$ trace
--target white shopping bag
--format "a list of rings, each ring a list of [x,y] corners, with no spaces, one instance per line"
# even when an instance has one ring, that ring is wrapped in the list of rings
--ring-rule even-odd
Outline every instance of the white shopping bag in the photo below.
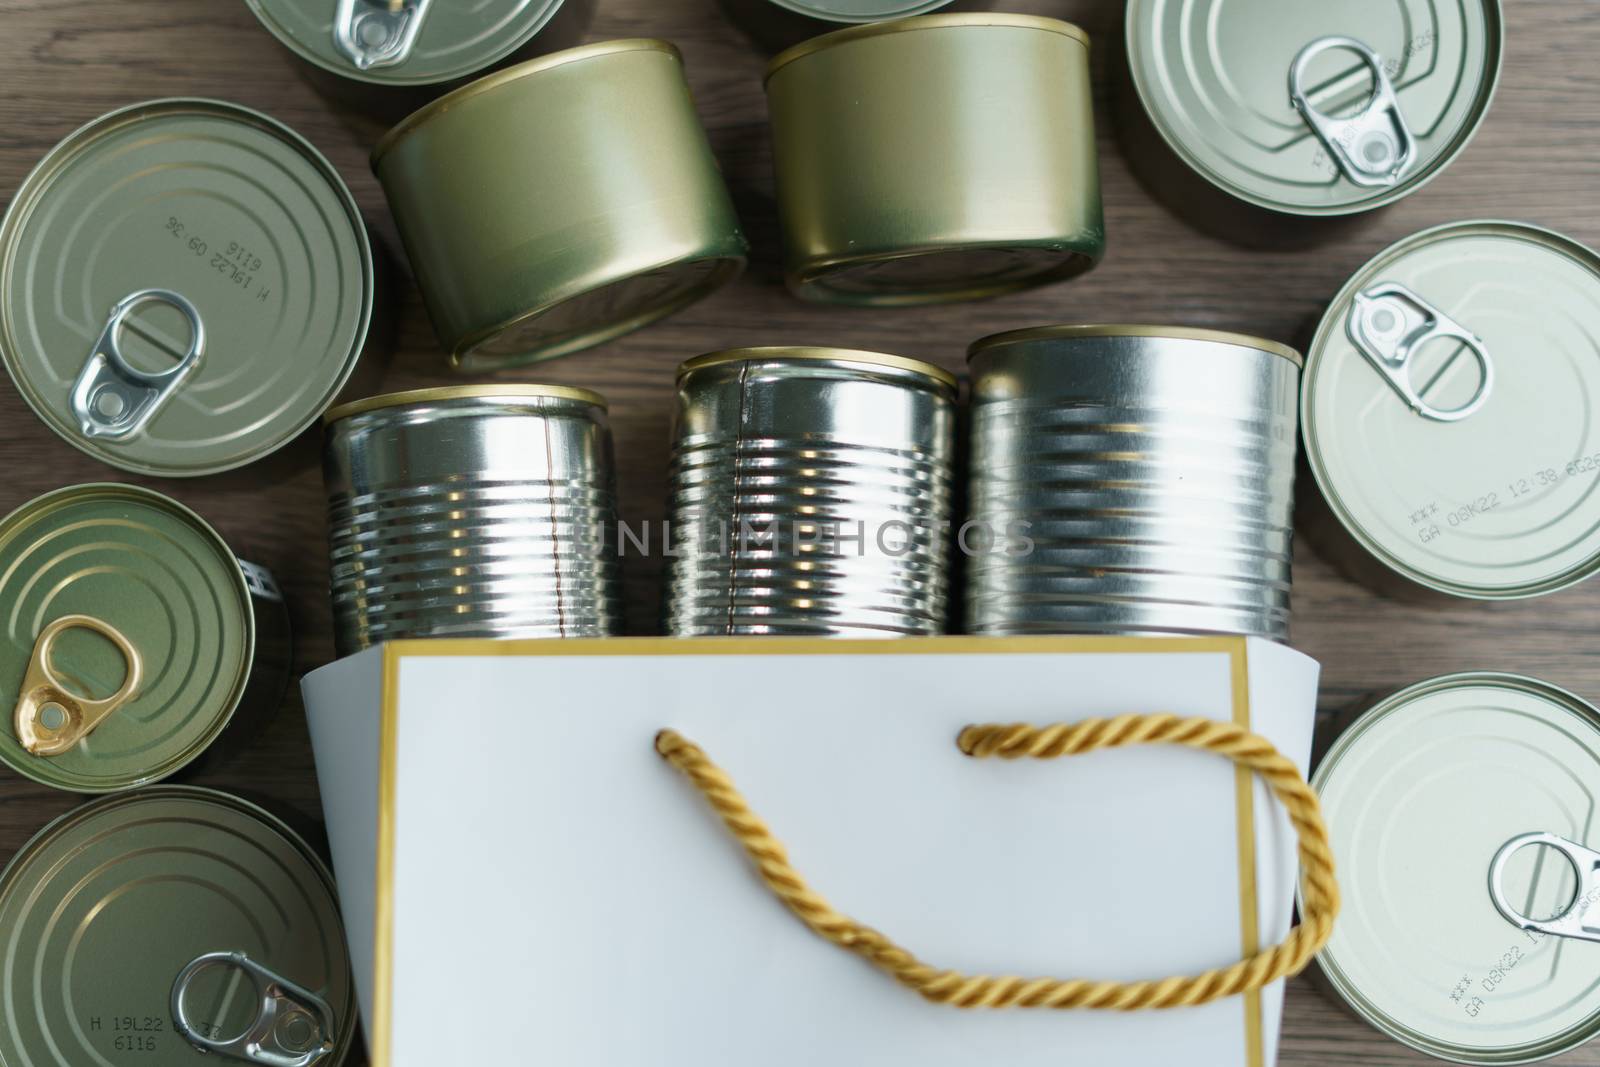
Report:
[[[1295,836],[1269,792],[1221,758],[1186,749],[1141,747],[1033,764],[970,760],[953,743],[971,722],[1057,722],[1135,712],[1169,712],[1242,722],[1305,767],[1314,721],[1317,664],[1279,644],[1239,638],[932,638],[857,642],[773,639],[398,642],[315,671],[304,684],[320,782],[374,1067],[437,1067],[442,1064],[564,1064],[588,1067],[992,1067],[1272,1067],[1283,988],[1158,1013],[963,1011],[930,1003],[808,931],[768,891],[702,799],[653,749],[656,732],[670,726],[700,744],[735,780],[813,886],[845,913],[888,934],[932,964],[972,972],[1130,980],[1220,967],[1282,938],[1289,926],[1295,878]]]

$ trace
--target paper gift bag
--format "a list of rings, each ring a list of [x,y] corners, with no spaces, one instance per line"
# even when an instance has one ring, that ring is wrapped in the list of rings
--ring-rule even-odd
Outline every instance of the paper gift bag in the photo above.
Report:
[[[1268,738],[1305,771],[1314,719],[1317,664],[1284,646],[1245,638],[948,638],[884,641],[639,639],[397,642],[314,671],[303,683],[320,782],[374,1067],[541,1063],[639,1067],[798,1067],[914,1064],[918,1067],[1269,1067],[1275,1060],[1282,985],[1197,1007],[1155,1012],[965,1011],[929,1002],[808,931],[769,891],[704,801],[654,749],[657,732],[670,727],[699,744],[731,775],[813,885],[840,908],[938,965],[973,972],[1133,980],[1221,967],[1280,939],[1289,927],[1296,872],[1294,831],[1266,787],[1220,757],[1177,747],[1139,747],[1029,763],[971,760],[954,745],[961,728],[976,722],[1063,722],[1128,713],[1168,712],[1238,723]]]

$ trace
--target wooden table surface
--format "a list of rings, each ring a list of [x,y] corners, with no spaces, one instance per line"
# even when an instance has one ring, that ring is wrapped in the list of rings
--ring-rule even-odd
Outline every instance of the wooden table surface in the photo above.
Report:
[[[1476,141],[1444,175],[1355,235],[1314,251],[1253,253],[1202,235],[1153,200],[1129,172],[1117,145],[1107,99],[1121,5],[1105,0],[1012,0],[1011,9],[1072,18],[1094,35],[1109,254],[1097,271],[1073,283],[983,303],[906,311],[827,309],[792,300],[780,285],[760,54],[722,18],[714,0],[600,0],[591,39],[645,35],[669,38],[682,47],[697,103],[756,248],[743,280],[675,318],[595,351],[536,368],[525,377],[598,388],[612,400],[624,518],[635,522],[662,517],[669,402],[674,367],[687,356],[722,347],[782,343],[838,344],[905,353],[960,370],[967,341],[1007,327],[1069,321],[1153,321],[1237,330],[1295,342],[1344,279],[1379,248],[1423,227],[1461,218],[1496,217],[1532,221],[1600,246],[1600,7],[1595,0],[1509,0],[1505,71],[1496,103]],[[214,96],[262,109],[294,126],[328,154],[353,188],[378,241],[399,249],[381,194],[365,163],[376,126],[330,109],[297,75],[294,65],[238,0],[0,0],[0,195],[8,199],[37,158],[76,126],[121,105],[160,96]],[[1303,544],[1297,552],[1294,644],[1324,663],[1323,712],[1331,712],[1366,694],[1456,669],[1493,668],[1530,673],[1600,699],[1600,583],[1519,605],[1424,608],[1392,602],[1347,581]],[[331,658],[318,443],[312,432],[268,464],[208,479],[149,483],[196,508],[242,551],[274,569],[285,588],[298,630],[298,669],[312,669]],[[55,439],[5,383],[0,398],[0,511],[64,484],[120,476]],[[1290,990],[1281,1061],[1287,1067],[1431,1062],[1389,1042],[1329,1003],[1300,978]],[[256,747],[196,779],[203,784],[265,793],[311,818],[320,814],[302,710],[296,693]],[[399,342],[384,385],[393,388],[452,383],[412,284],[398,279]],[[76,800],[0,771],[0,863]],[[658,601],[656,568],[635,559],[628,575],[631,629],[649,632]],[[1558,1062],[1600,1065],[1600,1043]]]

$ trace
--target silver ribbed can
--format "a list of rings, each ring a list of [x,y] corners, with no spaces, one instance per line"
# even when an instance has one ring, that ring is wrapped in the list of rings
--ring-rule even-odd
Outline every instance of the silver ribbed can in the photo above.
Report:
[[[577,637],[610,635],[621,616],[611,441],[602,397],[587,391],[557,386],[509,385],[428,389],[361,400],[328,413],[324,457],[331,557],[331,586],[337,649],[342,656],[387,640],[424,637]]]
[[[678,636],[733,634],[886,637],[943,633],[946,629],[956,380],[937,367],[901,357],[828,348],[754,348],[706,355],[686,363],[679,371],[665,614],[667,633]]]
[[[1292,508],[1300,356],[1290,348],[1260,339],[1205,330],[1140,326],[1067,326],[1022,330],[985,338],[972,345],[972,437],[969,522],[1008,534],[966,562],[966,627],[974,634],[1106,633],[1226,633],[1287,639],[1290,607]]]

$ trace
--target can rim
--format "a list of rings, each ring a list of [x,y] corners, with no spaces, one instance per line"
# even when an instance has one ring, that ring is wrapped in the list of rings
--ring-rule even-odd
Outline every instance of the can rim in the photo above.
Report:
[[[1090,38],[1087,32],[1075,24],[1046,16],[994,12],[984,13],[937,13],[850,26],[803,41],[779,53],[768,63],[763,78],[764,86],[781,68],[803,57],[863,38],[912,31],[966,26],[1034,29],[1057,33],[1077,41],[1086,48],[1090,47]]]
[[[1523,674],[1490,670],[1453,672],[1418,681],[1366,703],[1342,730],[1319,762],[1308,783],[1320,797],[1345,752],[1356,745],[1367,728],[1419,698],[1458,688],[1485,687],[1536,695],[1585,718],[1600,733],[1600,708],[1562,686]],[[1324,980],[1340,1002],[1378,1032],[1404,1046],[1445,1061],[1482,1067],[1507,1067],[1534,1062],[1569,1050],[1577,1045],[1551,1045],[1561,1034],[1540,1044],[1524,1044],[1508,1058],[1504,1053],[1477,1055],[1437,1042],[1430,1042],[1423,1035],[1395,1023],[1362,997],[1333,960],[1330,947],[1324,947],[1314,958]],[[1593,1026],[1587,1032],[1575,1028],[1567,1033],[1586,1042],[1595,1035]],[[1296,885],[1296,905],[1302,905],[1302,886]],[[1591,1015],[1591,1022],[1600,1021],[1599,1010]]]
[[[1053,238],[998,240],[984,238],[897,249],[811,257],[801,266],[785,271],[785,283],[799,298],[821,303],[862,306],[901,307],[949,303],[985,299],[1068,280],[1094,268],[1103,256],[1104,242],[1087,251],[1082,242]],[[976,280],[950,289],[889,289],[881,292],[840,290],[827,284],[836,274],[863,266],[954,252],[1015,249],[1044,250],[1058,253],[1056,262],[1037,271],[1012,278],[995,281]]]
[[[363,71],[350,64],[333,64],[303,46],[299,38],[288,32],[279,33],[281,23],[277,16],[268,14],[269,0],[246,0],[247,5],[260,23],[276,40],[300,60],[336,76],[361,84],[404,92],[408,89],[421,89],[471,77],[473,73],[491,67],[520,49],[546,28],[563,5],[564,0],[547,0],[521,32],[514,34],[509,43],[494,50],[480,63],[465,71],[445,74],[439,78],[396,80],[373,77],[374,71]],[[376,73],[382,74],[386,68],[378,68]]]
[[[109,810],[146,801],[183,799],[228,808],[255,819],[280,836],[305,860],[326,892],[342,922],[335,880],[327,864],[305,838],[281,818],[252,801],[218,789],[193,785],[164,783],[102,796],[71,808],[52,819],[28,838],[18,850],[0,869],[0,899],[16,887],[21,867],[39,851],[75,825]],[[355,1040],[355,1010],[341,1017],[339,1049],[332,1063],[333,1067],[347,1061]],[[334,949],[347,951],[344,941],[341,937],[335,941]],[[356,999],[352,984],[352,1008]]]
[[[498,323],[469,332],[453,345],[447,359],[452,370],[467,373],[478,370],[497,371],[544,361],[580,352],[633,332],[695,305],[743,274],[748,258],[744,251],[732,252],[724,248],[703,248],[695,252],[677,255],[648,265],[631,267],[621,273],[609,272],[605,276],[518,313]],[[676,294],[672,300],[646,306],[619,319],[607,320],[559,341],[518,354],[474,363],[473,350],[484,343],[551,312],[565,304],[613,285],[670,267],[678,267],[707,262],[715,266],[698,283]],[[736,243],[746,249],[741,236]]]
[[[433,402],[480,398],[542,398],[571,400],[590,404],[604,411],[609,409],[607,402],[601,394],[581,387],[534,383],[504,383],[422,388],[381,394],[348,402],[328,411],[322,421],[327,425],[376,410]]]
[[[228,727],[243,701],[255,660],[258,636],[250,589],[242,568],[236,565],[230,571],[241,611],[244,639],[240,670],[228,694],[227,708],[187,753],[150,773],[130,780],[92,786],[82,785],[64,786],[54,781],[44,781],[24,766],[1,757],[0,762],[27,778],[47,787],[85,795],[118,794],[148,783],[158,782],[182,770],[206,752]],[[0,540],[10,535],[13,526],[60,499],[91,495],[117,494],[134,497],[150,505],[172,512],[199,532],[225,560],[238,561],[238,556],[214,527],[194,510],[164,493],[131,483],[98,481],[65,486],[37,496],[17,506],[0,518]]]
[[[1247,348],[1286,359],[1297,367],[1304,367],[1304,359],[1297,350],[1281,343],[1250,335],[1207,328],[1140,324],[1061,324],[1017,329],[986,336],[972,343],[968,350],[968,361],[991,349],[1015,343],[1060,338],[1136,337],[1213,342]]]
[[[83,146],[83,139],[97,132],[182,112],[208,113],[222,119],[264,128],[303,156],[322,177],[344,209],[356,241],[362,272],[362,303],[358,326],[339,375],[330,383],[321,407],[313,406],[269,447],[229,462],[179,470],[129,461],[116,453],[95,450],[91,441],[65,432],[44,414],[19,366],[19,357],[11,340],[11,330],[0,303],[0,359],[22,398],[40,421],[66,443],[101,462],[130,473],[175,478],[202,477],[238,469],[281,449],[315,423],[324,409],[347,385],[369,340],[376,292],[375,265],[370,236],[352,191],[332,162],[303,135],[267,113],[224,100],[204,97],[160,97],[124,106],[90,119],[57,142],[24,177],[0,221],[0,302],[8,287],[18,233],[39,198],[48,192],[62,168]]]
[[[1139,0],[1130,0],[1125,10],[1123,59],[1141,108],[1163,141],[1191,171],[1211,186],[1233,198],[1262,209],[1295,218],[1341,218],[1365,213],[1394,203],[1418,191],[1446,170],[1474,139],[1490,110],[1503,73],[1505,48],[1505,24],[1502,0],[1483,0],[1486,22],[1486,56],[1493,55],[1485,64],[1486,84],[1468,122],[1459,130],[1451,145],[1434,157],[1427,166],[1377,196],[1351,204],[1328,207],[1312,207],[1280,203],[1239,188],[1223,179],[1193,151],[1186,140],[1173,135],[1162,111],[1152,105],[1150,93],[1141,78],[1139,65],[1134,62],[1134,47],[1141,39],[1134,29]]]
[[[710,367],[745,362],[791,360],[844,362],[909,372],[954,390],[959,384],[955,375],[945,369],[921,360],[886,353],[827,346],[774,345],[770,346],[752,346],[715,351],[691,358],[679,366],[675,378],[680,383],[691,374]]]
[[[1383,262],[1443,239],[1474,233],[1500,234],[1534,240],[1570,254],[1587,265],[1600,283],[1600,252],[1554,229],[1520,221],[1481,218],[1454,221],[1431,226],[1391,243],[1366,260],[1348,278],[1324,310],[1307,351],[1307,368],[1299,402],[1302,449],[1317,489],[1342,531],[1355,540],[1363,551],[1390,572],[1425,589],[1462,599],[1488,602],[1521,600],[1557,592],[1583,581],[1600,571],[1600,550],[1565,572],[1539,582],[1504,589],[1452,582],[1423,573],[1397,559],[1354,520],[1335,486],[1330,483],[1311,406],[1312,388],[1329,337],[1342,335],[1344,325],[1335,321],[1333,310],[1347,303],[1354,292],[1368,282],[1370,274]]]
[[[637,51],[663,52],[682,64],[682,53],[673,43],[657,38],[634,37],[599,42],[571,48],[533,59],[484,76],[430,102],[400,121],[380,138],[370,154],[370,165],[375,169],[398,142],[427,121],[477,96],[518,80],[573,63],[615,54]]]
[[[954,0],[912,0],[904,5],[915,10],[884,16],[866,16],[854,17],[818,10],[814,0],[769,0],[776,6],[816,21],[841,26],[859,25],[871,22],[917,17],[921,14],[932,14],[954,2]]]

